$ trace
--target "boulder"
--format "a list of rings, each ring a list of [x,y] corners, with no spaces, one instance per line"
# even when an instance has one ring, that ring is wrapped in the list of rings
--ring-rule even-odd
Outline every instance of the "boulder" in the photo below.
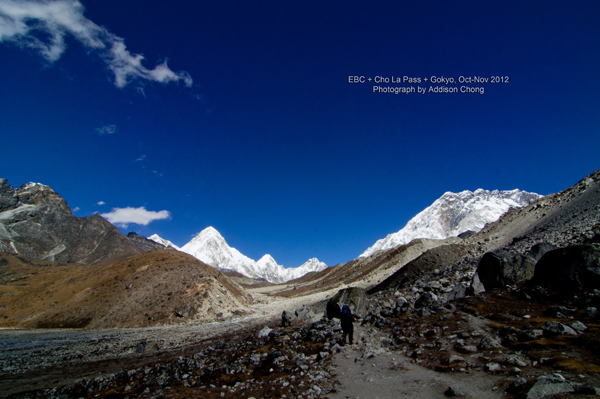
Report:
[[[534,245],[528,252],[528,255],[532,258],[537,262],[540,260],[543,255],[550,251],[557,249],[558,248],[554,245],[549,243],[542,242],[544,243],[539,243]]]
[[[417,309],[431,306],[435,300],[436,301],[438,299],[436,295],[430,292],[423,293],[416,301],[414,305],[414,307]]]
[[[303,308],[296,310],[294,315],[296,319],[300,321],[309,320],[315,317],[315,313],[312,309],[307,307],[303,307]]]
[[[282,323],[281,325],[282,327],[291,326],[294,319],[295,318],[293,314],[292,313],[285,310],[282,313]]]
[[[334,296],[327,301],[326,312],[328,318],[340,318],[341,314],[341,307],[347,304],[350,308],[352,313],[361,318],[366,317],[366,291],[361,288],[352,287],[350,288],[342,289]]]
[[[577,335],[577,332],[572,328],[561,323],[554,321],[547,321],[541,328],[545,335],[549,336],[562,335]]]
[[[481,340],[478,346],[479,350],[488,350],[496,348],[500,348],[501,346],[500,342],[495,338],[490,336],[484,336]]]
[[[469,287],[464,283],[458,283],[458,284],[454,286],[448,295],[447,300],[449,301],[453,301],[464,297],[467,296],[468,289]]]
[[[256,334],[258,338],[268,337],[269,335],[273,330],[274,329],[271,329],[267,326],[266,326]]]
[[[474,273],[470,285],[470,289],[468,293],[468,294],[477,295],[483,292],[485,292],[485,288],[483,284],[482,284],[479,276],[478,273]]]
[[[573,383],[565,380],[564,377],[555,375],[551,376],[545,376],[539,377],[537,382],[533,386],[527,393],[527,399],[540,399],[544,397],[564,393],[571,393],[575,391],[575,387]]]
[[[555,250],[548,252],[537,262],[531,283],[547,288],[562,292],[567,292],[581,288],[593,289],[600,287],[600,246],[596,245],[578,245]]]
[[[507,285],[512,285],[522,281],[531,279],[534,274],[535,264],[535,260],[529,256],[515,253],[499,252],[487,252],[481,259],[476,272],[481,282],[487,291],[497,288],[502,288]]]

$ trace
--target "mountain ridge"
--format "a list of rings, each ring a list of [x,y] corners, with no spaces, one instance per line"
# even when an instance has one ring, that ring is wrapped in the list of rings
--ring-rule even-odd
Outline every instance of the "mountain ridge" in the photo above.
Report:
[[[465,190],[458,193],[446,192],[429,206],[415,216],[399,231],[388,235],[384,238],[377,241],[360,255],[359,258],[371,255],[378,251],[393,248],[397,246],[406,244],[417,238],[444,239],[451,237],[456,237],[463,233],[470,231],[476,232],[481,230],[488,223],[493,222],[512,208],[522,207],[543,196],[517,189],[500,191],[496,190],[491,191],[482,189],[478,189],[474,191]]]
[[[277,263],[271,255],[266,254],[257,261],[254,260],[244,255],[236,249],[229,246],[221,234],[214,227],[210,226],[203,230],[185,245],[180,248],[181,251],[190,254],[203,262],[212,266],[227,270],[236,271],[248,277],[258,279],[263,279],[276,284],[285,282],[300,277],[305,274],[310,272],[323,270],[328,267],[325,263],[319,262],[316,258],[312,258],[299,267],[293,268],[285,268]]]

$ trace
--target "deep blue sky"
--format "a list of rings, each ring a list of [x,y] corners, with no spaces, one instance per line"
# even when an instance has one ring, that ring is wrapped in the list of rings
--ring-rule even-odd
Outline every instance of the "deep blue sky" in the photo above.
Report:
[[[150,71],[164,61],[181,79],[165,83],[135,77],[119,86],[102,50],[83,43],[65,29],[65,49],[53,62],[41,56],[35,45],[50,40],[44,25],[26,35],[9,37],[0,23],[0,133],[2,140],[0,175],[16,187],[31,181],[46,183],[65,198],[77,216],[111,212],[112,208],[143,207],[149,211],[168,211],[171,218],[119,228],[148,236],[155,233],[181,246],[207,226],[215,226],[231,245],[255,260],[267,252],[286,267],[298,266],[313,256],[331,265],[352,260],[378,239],[403,227],[409,219],[447,191],[518,188],[546,195],[567,188],[600,167],[600,2],[594,1],[423,1],[340,2],[294,1],[152,1],[104,0],[80,2],[86,26],[97,26],[105,37],[120,38],[131,54],[144,54],[142,65]],[[509,84],[483,84],[485,94],[372,94],[372,83],[348,84],[351,75],[428,77],[509,76]],[[0,11],[13,4],[10,0],[0,0]],[[36,9],[45,3],[20,1]],[[186,75],[194,79],[191,86],[186,85]],[[430,88],[428,81],[415,86]]]

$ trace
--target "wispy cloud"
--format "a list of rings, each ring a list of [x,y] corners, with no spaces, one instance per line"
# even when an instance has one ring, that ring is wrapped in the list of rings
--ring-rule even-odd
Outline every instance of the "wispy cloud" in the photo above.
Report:
[[[96,204],[101,206],[106,204],[105,203],[104,201],[100,201]]]
[[[193,81],[189,73],[184,71],[174,72],[168,67],[166,59],[149,70],[141,64],[145,57],[140,54],[133,54],[128,51],[123,39],[91,21],[84,16],[84,6],[77,0],[0,0],[0,42],[12,42],[24,48],[31,48],[51,63],[57,61],[66,50],[65,39],[70,36],[74,38],[88,50],[96,52],[114,75],[114,84],[121,89],[136,79],[166,83],[182,81],[188,87],[192,86]]]
[[[141,162],[142,161],[146,158],[146,154],[140,156],[134,161],[138,162]]]
[[[72,209],[72,212],[76,212],[80,210],[80,208],[78,207],[76,207]]]
[[[95,129],[95,130],[97,134],[102,136],[103,135],[112,134],[116,133],[117,129],[116,125],[108,125],[98,128]]]
[[[101,216],[105,218],[110,222],[121,227],[126,228],[130,224],[147,225],[151,222],[157,220],[169,219],[171,216],[170,212],[166,210],[158,211],[149,211],[142,207],[137,208],[129,207],[124,208],[112,208],[111,212],[101,214]]]

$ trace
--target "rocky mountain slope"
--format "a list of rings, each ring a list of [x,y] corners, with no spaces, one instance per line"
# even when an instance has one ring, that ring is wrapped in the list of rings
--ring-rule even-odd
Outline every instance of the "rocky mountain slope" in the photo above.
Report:
[[[205,263],[218,268],[237,272],[251,278],[264,279],[272,283],[282,283],[292,279],[297,278],[307,273],[324,270],[328,266],[322,262],[320,262],[315,258],[311,259],[302,265],[296,268],[285,268],[277,263],[269,254],[265,255],[260,259],[257,262],[242,254],[236,249],[229,246],[226,241],[218,231],[212,227],[207,227],[189,242],[183,246],[180,250],[193,256]]]
[[[147,252],[155,250],[177,250],[177,248],[163,244],[145,237],[141,236],[134,232],[129,232],[126,236],[133,244],[143,252]]]
[[[29,183],[20,187],[16,190],[8,184],[6,179],[0,179],[0,251],[16,254],[36,259],[75,263],[98,263],[110,258],[116,258],[138,254],[143,252],[119,232],[117,228],[97,214],[88,217],[80,218],[73,215],[66,201],[49,187],[38,183]]]
[[[156,234],[151,235],[153,236],[148,237],[148,239],[156,242],[168,248],[172,248],[177,250],[181,249],[170,241],[162,238]]]
[[[36,392],[25,392],[22,382],[38,382],[37,377],[54,370],[39,368],[37,374],[18,374],[39,359],[40,348],[30,349],[27,361],[27,345],[0,360],[11,375],[0,380],[17,398],[54,396],[93,397],[141,396],[148,397],[281,397],[345,398],[365,395],[371,398],[404,397],[561,398],[600,395],[600,292],[598,288],[600,252],[600,170],[568,189],[509,212],[471,237],[440,240],[419,240],[302,277],[281,286],[271,286],[263,291],[293,297],[288,304],[311,304],[310,293],[334,286],[354,285],[372,288],[366,297],[365,316],[355,324],[355,345],[342,346],[339,322],[336,318],[278,328],[282,318],[236,335],[221,333],[209,342],[197,342],[176,354],[158,350],[134,362],[117,362],[106,374],[107,361],[93,374],[80,374],[77,381],[64,377],[69,370],[80,370],[78,354],[84,357],[89,354],[71,351],[72,344],[41,353],[53,359],[70,359],[76,365],[56,373],[42,385],[35,385]],[[475,272],[485,265],[483,254],[489,251],[507,254],[494,270],[498,276],[508,278],[527,274],[512,273],[511,266],[528,266],[530,261],[511,261],[532,257],[535,267],[531,281],[513,281],[474,295]],[[553,251],[540,250],[539,244],[567,247]],[[321,308],[323,303],[312,303],[313,310]],[[21,281],[14,280],[13,292]],[[240,326],[241,319],[229,326]],[[384,283],[373,287],[382,277]]]
[[[90,328],[141,327],[221,320],[246,314],[251,300],[243,289],[215,269],[186,254],[176,251],[159,250],[129,257],[122,261],[103,266],[70,264],[33,260],[0,251],[0,327],[37,328]]]
[[[360,257],[366,257],[378,251],[387,249],[406,244],[417,238],[444,239],[450,237],[455,237],[466,232],[476,232],[480,230],[488,223],[495,221],[508,210],[524,206],[541,197],[540,195],[519,190],[501,191],[496,190],[492,191],[480,189],[473,192],[467,190],[459,193],[447,192],[433,203],[410,220],[404,228],[379,240],[375,244],[360,255]]]

